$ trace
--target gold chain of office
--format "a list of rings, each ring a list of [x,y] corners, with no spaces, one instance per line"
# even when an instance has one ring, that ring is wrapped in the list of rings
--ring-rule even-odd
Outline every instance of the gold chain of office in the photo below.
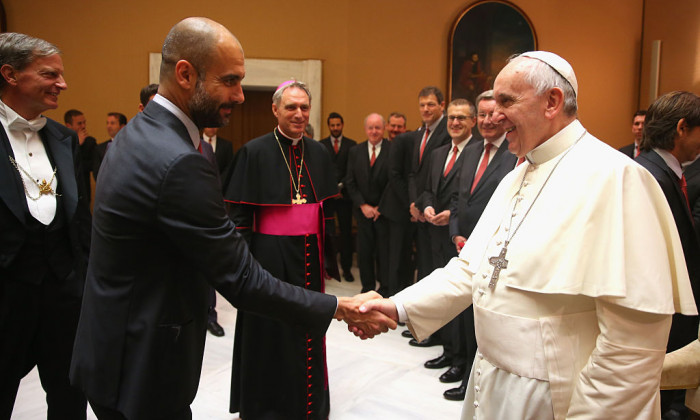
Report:
[[[51,186],[56,176],[57,169],[54,168],[52,176],[50,180],[42,179],[42,181],[35,180],[31,174],[16,162],[12,156],[9,156],[10,161],[19,173],[26,196],[31,200],[36,201],[40,199],[42,195],[53,195],[57,197],[61,195],[55,192]],[[24,180],[25,176],[35,184],[39,191],[39,195],[35,197],[31,196],[28,191],[27,186]]]

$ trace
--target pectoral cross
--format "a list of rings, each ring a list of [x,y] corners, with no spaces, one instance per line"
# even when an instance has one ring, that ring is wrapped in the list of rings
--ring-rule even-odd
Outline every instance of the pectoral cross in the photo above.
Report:
[[[304,204],[308,201],[306,199],[301,197],[300,193],[296,193],[296,198],[291,200],[292,204]]]
[[[488,286],[492,289],[494,288],[498,279],[501,270],[507,268],[508,262],[505,257],[506,256],[507,248],[508,243],[506,242],[500,253],[498,257],[493,256],[489,258],[489,263],[494,266],[493,272],[492,276]]]

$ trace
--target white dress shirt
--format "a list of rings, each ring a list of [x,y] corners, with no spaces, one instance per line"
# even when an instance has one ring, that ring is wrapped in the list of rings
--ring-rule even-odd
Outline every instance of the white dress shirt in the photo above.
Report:
[[[29,124],[42,126],[41,121],[45,124],[45,117],[40,116],[28,122],[11,108],[0,100],[0,121],[7,134],[14,156],[14,160],[19,167],[18,171],[26,189],[25,195],[30,214],[37,220],[45,225],[49,225],[54,219],[56,212],[57,202],[55,194],[40,194],[38,184],[45,180],[50,183],[52,189],[56,193],[58,185],[58,178],[54,174],[47,152],[38,132],[29,128]],[[17,125],[26,126],[18,129]],[[1,158],[9,160],[9,156]]]

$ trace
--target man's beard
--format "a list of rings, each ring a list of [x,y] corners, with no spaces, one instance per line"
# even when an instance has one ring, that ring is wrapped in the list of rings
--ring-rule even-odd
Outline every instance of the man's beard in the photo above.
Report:
[[[233,103],[228,103],[220,104],[206,93],[200,78],[196,83],[195,92],[188,102],[188,106],[191,118],[195,125],[199,128],[208,128],[221,127],[228,124],[229,118],[222,117],[219,111],[223,107],[234,107]]]

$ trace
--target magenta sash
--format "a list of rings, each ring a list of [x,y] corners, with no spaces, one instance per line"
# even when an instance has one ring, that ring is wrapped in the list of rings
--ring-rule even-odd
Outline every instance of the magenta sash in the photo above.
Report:
[[[268,235],[281,236],[291,236],[316,235],[319,254],[321,282],[321,292],[325,292],[324,246],[324,219],[322,203],[309,203],[311,204],[291,205],[282,205],[256,206],[255,211],[253,227],[254,232]]]

